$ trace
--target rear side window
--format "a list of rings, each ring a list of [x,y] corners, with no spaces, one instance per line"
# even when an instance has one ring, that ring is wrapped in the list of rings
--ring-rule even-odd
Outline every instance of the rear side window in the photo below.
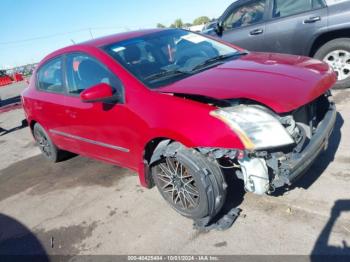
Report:
[[[62,62],[61,58],[56,58],[52,60],[51,60],[42,66],[39,70],[37,74],[37,88],[44,91],[58,93],[64,93],[64,88],[62,74]]]
[[[111,72],[103,65],[95,59],[85,54],[81,53],[68,54],[66,59],[67,77],[68,84],[67,88],[68,94],[79,94],[86,89],[101,83],[105,83],[110,85],[121,93],[122,93],[122,85],[120,80]]]
[[[322,0],[274,0],[273,16],[274,18],[279,17],[283,17],[293,15],[304,12],[323,7],[324,5]]]

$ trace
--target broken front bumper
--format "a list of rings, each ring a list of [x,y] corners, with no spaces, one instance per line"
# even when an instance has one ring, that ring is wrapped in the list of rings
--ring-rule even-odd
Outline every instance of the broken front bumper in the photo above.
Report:
[[[324,118],[319,124],[316,131],[312,137],[309,143],[302,152],[293,154],[290,158],[286,160],[281,162],[279,169],[279,177],[271,183],[276,187],[280,187],[286,184],[290,185],[303,175],[314,162],[319,155],[323,150],[327,149],[328,143],[329,138],[333,130],[336,120],[337,113],[336,108],[334,104],[330,104],[329,109]]]

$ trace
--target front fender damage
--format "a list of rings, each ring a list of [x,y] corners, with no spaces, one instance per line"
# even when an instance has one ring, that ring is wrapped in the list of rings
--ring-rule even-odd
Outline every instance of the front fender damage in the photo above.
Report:
[[[164,157],[171,157],[175,155],[177,151],[183,147],[182,144],[175,142],[169,139],[168,139],[160,142],[154,151],[150,161],[149,166],[151,166],[153,165]]]
[[[244,181],[244,186],[246,191],[254,193],[260,195],[271,192],[270,180],[268,163],[265,158],[268,155],[264,153],[256,154],[252,154],[251,152],[234,149],[210,148],[197,148],[201,153],[206,155],[210,158],[216,159],[220,165],[221,168],[228,169],[234,169],[234,174],[240,179]]]
[[[215,196],[214,192],[215,190],[212,184],[213,175],[205,168],[201,168],[197,170],[197,175],[203,183],[205,189],[206,189],[208,209],[209,212],[207,216],[199,219],[194,219],[194,228],[201,230],[210,230],[214,229],[221,230],[225,230],[231,227],[234,222],[238,217],[241,211],[239,208],[233,208],[228,212],[220,218],[215,219],[217,213],[218,203],[218,197],[222,198],[222,195]],[[170,140],[164,140],[158,144],[149,163],[150,167],[158,163],[163,160],[167,157],[179,157],[177,156],[182,150],[187,149],[185,146],[178,142]],[[193,153],[202,153],[198,148],[192,148]],[[223,187],[227,187],[226,181],[223,181]]]
[[[263,158],[264,154],[260,154],[259,157],[252,157],[252,154],[236,149],[213,148],[205,147],[193,148],[210,159],[218,162],[221,168],[225,169],[230,168],[234,169],[236,176],[244,181],[245,190],[259,195],[271,192],[270,180],[267,161]],[[164,157],[173,157],[182,145],[179,143],[174,143],[170,140],[165,140],[160,142],[154,152],[149,164],[151,166],[158,162]]]

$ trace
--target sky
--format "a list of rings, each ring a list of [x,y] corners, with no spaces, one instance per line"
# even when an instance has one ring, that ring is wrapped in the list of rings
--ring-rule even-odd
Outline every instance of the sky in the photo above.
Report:
[[[218,18],[233,0],[146,0],[19,0],[1,0],[0,13],[0,69],[23,65],[29,63],[39,62],[43,57],[56,49],[70,45],[74,42],[78,43],[89,39],[129,30],[136,30],[146,28],[154,28],[158,22],[168,26],[177,18],[181,18],[183,22],[192,22],[196,18],[203,15],[212,18]]]

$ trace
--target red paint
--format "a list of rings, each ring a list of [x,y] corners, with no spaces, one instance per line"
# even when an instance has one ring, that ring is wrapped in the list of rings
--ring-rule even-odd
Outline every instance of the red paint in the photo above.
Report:
[[[287,112],[307,103],[331,87],[336,79],[335,74],[330,71],[327,65],[320,62],[302,57],[253,53],[217,67],[203,72],[158,90],[151,90],[147,88],[109,56],[99,49],[99,46],[157,31],[159,30],[148,30],[111,36],[58,50],[47,57],[40,63],[38,67],[53,57],[70,52],[84,52],[96,58],[118,76],[124,86],[125,98],[125,103],[107,107],[102,102],[84,103],[79,96],[68,96],[61,94],[39,92],[35,87],[34,77],[32,77],[28,88],[22,93],[25,112],[29,124],[33,121],[39,122],[48,132],[56,145],[61,148],[83,155],[95,158],[136,170],[139,174],[142,185],[146,185],[144,166],[144,151],[148,143],[156,138],[169,138],[180,142],[189,147],[215,147],[244,149],[240,140],[224,123],[208,114],[216,107],[190,100],[176,97],[165,92],[177,92],[195,94],[199,94],[216,98],[245,98],[258,101],[278,112]],[[87,139],[128,149],[129,153],[65,137],[49,132],[51,129]]]
[[[103,83],[102,83],[87,89],[83,91],[80,95],[82,101],[85,102],[99,101],[112,97],[113,95],[112,87],[107,84]]]
[[[12,83],[12,79],[8,76],[4,75],[6,76],[1,76],[0,79],[0,87],[3,86],[8,85]]]
[[[19,73],[14,73],[13,76],[14,81],[19,82],[24,80],[23,75]]]
[[[219,99],[223,99],[242,98],[254,100],[269,107],[279,113],[289,112],[299,107],[312,101],[329,89],[336,81],[336,76],[329,71],[329,66],[320,61],[311,59],[307,57],[264,53],[251,53],[239,59],[229,62],[173,84],[158,90],[162,92],[199,94]]]

